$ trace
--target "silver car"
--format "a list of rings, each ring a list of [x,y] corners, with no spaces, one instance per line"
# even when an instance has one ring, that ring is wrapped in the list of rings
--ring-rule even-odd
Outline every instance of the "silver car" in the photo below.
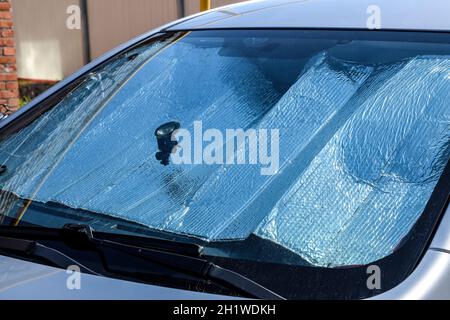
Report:
[[[0,299],[220,299],[235,298],[286,299],[450,299],[450,214],[447,210],[450,191],[450,26],[448,1],[312,0],[296,1],[268,0],[245,2],[195,15],[153,30],[104,55],[56,85],[16,113],[0,122]]]

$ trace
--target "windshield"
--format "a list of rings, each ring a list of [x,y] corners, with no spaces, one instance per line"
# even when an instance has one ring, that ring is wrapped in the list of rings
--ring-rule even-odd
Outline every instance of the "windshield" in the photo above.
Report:
[[[0,208],[3,224],[29,224],[57,228],[75,219],[107,232],[130,232],[117,224],[134,223],[141,228],[174,235],[215,248],[255,238],[274,245],[274,249],[296,258],[285,263],[324,267],[364,265],[392,254],[420,218],[450,157],[450,44],[426,35],[407,36],[397,33],[333,32],[224,30],[168,33],[162,34],[111,59],[85,76],[51,108],[21,128],[5,135],[0,143],[1,183]],[[179,146],[169,151],[186,161],[178,163],[173,159],[166,165],[154,157],[160,150],[155,130],[167,122],[174,122],[193,136],[178,137]],[[279,255],[258,256],[236,245],[226,256],[278,263]],[[200,160],[188,154],[188,147],[201,146]],[[226,135],[231,130],[242,130],[246,134],[240,144],[238,136]],[[259,138],[257,151],[253,153],[251,145],[253,136]],[[214,149],[210,162],[205,159],[213,143]],[[219,249],[209,254],[223,254]],[[217,134],[207,137],[208,130]]]

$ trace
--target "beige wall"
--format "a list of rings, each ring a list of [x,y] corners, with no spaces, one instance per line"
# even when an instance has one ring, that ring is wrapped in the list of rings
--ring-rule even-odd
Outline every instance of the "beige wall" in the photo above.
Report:
[[[15,37],[17,46],[18,72],[20,78],[51,80],[60,80],[74,72],[84,64],[84,56],[83,35],[81,30],[69,30],[66,26],[66,21],[69,16],[66,12],[68,5],[80,5],[80,0],[12,0],[15,29],[16,31]],[[89,31],[91,58],[95,58],[122,43],[136,36],[163,24],[177,19],[179,14],[178,5],[178,0],[87,0]],[[185,0],[185,14],[189,15],[199,11],[199,0]],[[240,0],[211,0],[212,8],[242,1]]]
[[[23,78],[50,80],[60,80],[79,68],[84,64],[83,54],[82,33],[80,30],[69,30],[66,26],[66,22],[67,16],[66,11],[68,6],[74,4],[79,5],[78,0],[13,0],[12,4],[17,55],[18,77]]]
[[[94,58],[116,46],[136,36],[156,27],[177,19],[178,17],[178,0],[88,0],[89,23],[90,33],[90,41],[92,57]],[[200,0],[184,0],[185,6],[185,14],[190,15],[199,12],[200,8]],[[211,0],[211,4],[212,8],[233,3],[241,2],[243,0]]]
[[[90,36],[91,52],[93,58],[94,58],[120,44],[158,26],[178,18],[177,0],[88,0],[88,9]]]

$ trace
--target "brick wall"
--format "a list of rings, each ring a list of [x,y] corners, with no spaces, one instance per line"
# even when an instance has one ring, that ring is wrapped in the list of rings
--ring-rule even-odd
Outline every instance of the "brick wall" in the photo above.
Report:
[[[13,29],[12,15],[11,0],[0,0],[0,113],[7,114],[14,112],[19,106],[19,96],[17,76],[17,71],[15,53],[15,47]]]

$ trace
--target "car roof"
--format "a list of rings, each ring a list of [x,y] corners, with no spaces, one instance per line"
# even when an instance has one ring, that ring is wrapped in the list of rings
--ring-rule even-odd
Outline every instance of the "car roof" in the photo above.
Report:
[[[167,30],[215,29],[230,28],[317,28],[368,29],[368,20],[379,12],[380,22],[380,29],[446,31],[450,31],[450,0],[313,0],[255,0],[222,7],[193,17],[171,27]]]

